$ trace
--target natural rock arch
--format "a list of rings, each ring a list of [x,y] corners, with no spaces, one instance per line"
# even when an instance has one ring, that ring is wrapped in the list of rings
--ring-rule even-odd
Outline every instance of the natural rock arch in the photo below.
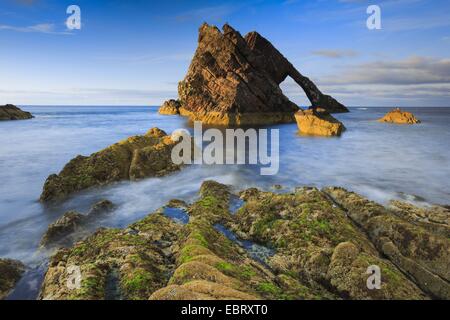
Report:
[[[289,76],[301,86],[314,107],[321,107],[331,112],[344,112],[348,111],[344,106],[331,97],[323,94],[309,79],[305,77],[268,41],[256,32],[252,32],[243,37],[229,25],[225,23],[222,33],[217,27],[204,24],[199,29],[198,47],[192,61],[185,79],[179,83],[179,96],[181,103],[180,114],[188,116],[193,120],[200,120],[206,123],[232,125],[244,125],[290,122],[294,121],[294,114],[299,108],[285,96],[279,85]]]

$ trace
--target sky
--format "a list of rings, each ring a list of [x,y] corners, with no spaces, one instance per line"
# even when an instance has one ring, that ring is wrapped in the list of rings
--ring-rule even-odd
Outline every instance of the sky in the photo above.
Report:
[[[219,26],[228,23],[243,34],[255,30],[272,42],[294,65],[301,73],[311,78],[323,92],[331,95],[347,106],[450,106],[450,0],[336,0],[224,1],[67,0],[0,0],[0,104],[37,105],[160,105],[164,100],[177,97],[177,83],[184,78],[197,45],[198,28],[204,22]],[[309,105],[304,92],[288,78],[282,85],[283,92],[294,102],[302,106]],[[69,30],[65,24],[69,15],[66,11],[69,5],[78,5],[81,10],[81,30]],[[378,5],[381,10],[381,30],[368,30],[366,23],[370,15],[366,12],[369,5]]]

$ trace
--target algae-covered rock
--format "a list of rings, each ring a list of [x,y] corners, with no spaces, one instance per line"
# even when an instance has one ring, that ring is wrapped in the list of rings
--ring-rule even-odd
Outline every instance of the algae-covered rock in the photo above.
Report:
[[[390,262],[382,258],[371,242],[347,217],[344,211],[333,204],[324,193],[315,188],[298,188],[294,194],[278,194],[253,190],[243,193],[246,203],[237,213],[234,228],[247,237],[276,248],[277,254],[268,262],[275,272],[287,274],[294,277],[313,292],[317,298],[372,299],[420,299],[426,296]],[[367,287],[367,269],[372,265],[381,266],[384,273],[391,275],[383,277],[383,284],[380,290],[372,290]]]
[[[54,174],[49,176],[46,181],[40,199],[43,202],[63,199],[72,193],[96,186],[100,186],[123,180],[135,180],[148,177],[161,176],[180,169],[180,165],[175,165],[171,159],[171,153],[172,149],[177,143],[167,136],[165,132],[157,128],[153,128],[144,135],[140,136],[134,136],[119,142],[103,150],[88,156],[78,156],[69,162],[58,175]]]
[[[413,223],[408,219],[403,218],[396,212],[391,211],[357,194],[341,188],[325,188],[325,192],[329,195],[346,210],[349,216],[354,221],[366,232],[379,251],[389,258],[399,269],[408,274],[421,289],[433,296],[444,299],[450,299],[450,239],[439,232],[434,234],[433,229],[425,226],[426,222],[421,224]]]
[[[199,197],[190,205],[180,200],[171,200],[168,205],[185,208],[190,217],[186,224],[180,224],[165,216],[163,208],[124,229],[101,229],[93,235],[69,248],[58,251],[51,260],[42,288],[40,297],[44,299],[143,299],[160,300],[255,299],[416,299],[446,298],[446,266],[448,262],[446,240],[384,208],[363,198],[338,188],[327,188],[324,192],[312,187],[297,188],[293,193],[264,192],[254,188],[244,190],[239,194],[245,203],[234,215],[230,211],[230,200],[236,197],[228,186],[212,181],[205,181],[200,188]],[[81,278],[80,287],[69,289],[67,284],[74,266],[79,268]],[[253,254],[252,249],[255,245],[273,252],[263,259]]]
[[[302,110],[295,113],[295,117],[300,133],[305,135],[328,136],[340,136],[345,129],[344,125],[324,110],[320,111],[313,109],[303,111]]]
[[[71,249],[61,249],[52,257],[41,290],[40,299],[85,299],[89,300],[106,299],[111,295],[111,291],[120,291],[120,299],[147,299],[152,293],[166,284],[173,268],[173,259],[169,252],[163,250],[163,243],[173,245],[180,232],[180,226],[159,213],[155,213],[124,230],[114,229],[99,229],[95,234],[76,244]],[[80,278],[79,286],[68,286],[67,284],[74,275],[74,267],[79,273]]]
[[[172,100],[165,101],[161,107],[159,109],[159,114],[166,115],[176,115],[180,113],[179,108],[180,110],[181,104],[178,100],[170,99]]]
[[[24,111],[17,107],[11,104],[7,104],[7,105],[0,106],[0,121],[3,120],[22,120],[29,119],[33,118],[32,114],[28,112]]]
[[[14,287],[19,280],[22,276],[23,272],[25,271],[25,267],[20,261],[8,259],[0,259],[0,300],[4,299]]]
[[[420,123],[420,120],[416,118],[413,114],[409,112],[403,111],[399,108],[395,108],[395,109],[389,112],[382,118],[377,121],[382,122],[400,124],[416,124]]]

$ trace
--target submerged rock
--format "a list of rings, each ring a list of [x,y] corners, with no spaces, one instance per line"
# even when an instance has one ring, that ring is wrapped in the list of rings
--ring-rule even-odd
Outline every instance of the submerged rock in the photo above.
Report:
[[[159,108],[159,114],[166,115],[176,115],[180,113],[179,110],[181,106],[181,104],[178,100],[170,99],[172,100],[165,101],[163,105]]]
[[[0,300],[1,300],[8,296],[8,295],[13,288],[20,279],[25,270],[25,266],[19,261],[8,259],[0,259]]]
[[[403,111],[399,108],[395,108],[395,109],[389,112],[382,118],[377,121],[382,122],[383,122],[399,124],[419,124],[420,122],[413,114],[409,112]]]
[[[88,156],[78,156],[69,162],[58,175],[54,174],[49,176],[46,181],[40,199],[43,202],[63,199],[72,193],[96,186],[100,186],[123,180],[136,180],[148,177],[162,176],[175,171],[179,170],[181,166],[173,163],[171,159],[171,154],[172,148],[178,143],[170,138],[165,132],[157,128],[153,128],[144,135],[140,136],[134,136],[119,142],[103,150]]]
[[[301,134],[309,135],[326,136],[340,136],[345,129],[344,125],[324,110],[309,109],[304,111],[299,111],[295,114],[295,118],[297,122],[298,127]]]
[[[62,249],[52,257],[42,288],[40,297],[44,299],[103,299],[113,297],[127,299],[178,300],[234,299],[413,299],[448,298],[446,291],[448,267],[448,240],[399,217],[397,213],[339,188],[328,188],[323,191],[313,188],[299,188],[293,193],[263,192],[253,188],[240,193],[245,202],[234,216],[230,211],[230,200],[234,197],[227,186],[213,181],[207,181],[202,184],[199,198],[191,205],[173,200],[172,205],[188,206],[189,220],[186,224],[180,224],[165,216],[161,210],[154,213],[124,229],[103,229],[68,249]],[[249,240],[273,250],[264,263],[259,261],[239,243]],[[67,287],[68,267],[80,266],[81,286],[72,290]],[[381,273],[381,284],[377,290],[368,286],[369,269],[377,266]],[[235,233],[231,238],[216,230],[216,225],[224,225]],[[331,197],[346,209],[336,205]]]
[[[188,117],[192,120],[198,120],[208,124],[231,125],[249,125],[294,122],[293,114],[299,109],[282,92],[279,86],[288,76],[292,77],[304,91],[314,106],[321,106],[331,112],[348,112],[346,108],[331,97],[323,94],[310,80],[299,73],[293,66],[271,43],[256,32],[252,32],[243,37],[229,25],[225,23],[222,33],[217,27],[204,24],[199,29],[198,47],[185,78],[179,83],[178,92],[182,106],[179,110],[180,114]]]
[[[20,120],[29,119],[33,118],[32,114],[28,112],[24,111],[17,107],[11,104],[7,104],[7,105],[0,106],[0,121],[3,120]]]
[[[72,239],[66,238],[70,235],[72,235],[81,229],[87,224],[97,219],[101,215],[109,212],[114,209],[114,204],[108,200],[102,200],[93,205],[89,212],[85,215],[74,211],[68,211],[60,218],[50,225],[41,240],[41,246],[47,246],[57,244],[70,244]]]

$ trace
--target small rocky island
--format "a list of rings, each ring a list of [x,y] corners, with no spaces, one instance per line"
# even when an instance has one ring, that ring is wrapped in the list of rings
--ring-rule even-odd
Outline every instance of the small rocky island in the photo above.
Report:
[[[201,121],[205,124],[210,124],[230,126],[243,125],[252,125],[295,122],[294,113],[300,109],[284,95],[279,86],[289,75],[306,94],[313,107],[321,107],[332,113],[339,112],[348,112],[347,108],[328,95],[324,95],[311,80],[304,76],[266,39],[256,32],[250,32],[244,37],[226,23],[221,32],[217,27],[203,24],[199,31],[198,46],[186,76],[178,85],[179,101],[172,100],[164,104],[160,110],[160,114],[180,114],[188,117],[193,121]]]
[[[68,248],[61,249],[52,256],[40,293],[40,299],[140,299],[144,300],[261,299],[449,299],[450,295],[450,257],[449,222],[441,219],[443,211],[450,213],[444,208],[422,209],[394,201],[389,209],[341,188],[331,187],[320,190],[312,187],[301,187],[292,192],[280,193],[267,192],[252,188],[235,194],[228,186],[212,181],[205,181],[200,188],[200,197],[190,205],[174,199],[166,206],[124,229],[100,229],[92,235]],[[68,268],[75,265],[81,267],[81,288],[69,289],[67,283],[69,275]],[[381,284],[377,290],[368,286],[369,269],[375,266],[381,271]],[[187,217],[178,221],[169,215],[167,209],[181,211]],[[236,212],[229,209],[237,198],[242,202]]]
[[[29,119],[33,118],[32,114],[28,112],[22,110],[16,106],[11,104],[5,104],[7,105],[0,106],[0,121],[3,120],[22,120]]]
[[[134,136],[117,143],[89,156],[83,156],[79,155],[66,164],[62,171],[58,174],[53,174],[48,177],[44,185],[42,193],[40,197],[41,202],[47,202],[57,200],[61,200],[71,194],[91,187],[100,186],[124,180],[137,180],[148,177],[162,176],[175,171],[179,170],[181,166],[173,163],[171,157],[172,148],[178,143],[163,131],[157,128],[152,128],[145,135],[139,136]]]
[[[340,136],[345,129],[344,125],[339,121],[329,114],[326,110],[319,108],[313,108],[305,111],[301,110],[295,113],[295,117],[300,133],[304,135],[325,136]]]
[[[380,122],[390,123],[401,124],[417,124],[421,123],[421,121],[415,117],[412,113],[404,111],[399,108],[395,108],[395,109],[386,114],[384,117],[378,120]]]

